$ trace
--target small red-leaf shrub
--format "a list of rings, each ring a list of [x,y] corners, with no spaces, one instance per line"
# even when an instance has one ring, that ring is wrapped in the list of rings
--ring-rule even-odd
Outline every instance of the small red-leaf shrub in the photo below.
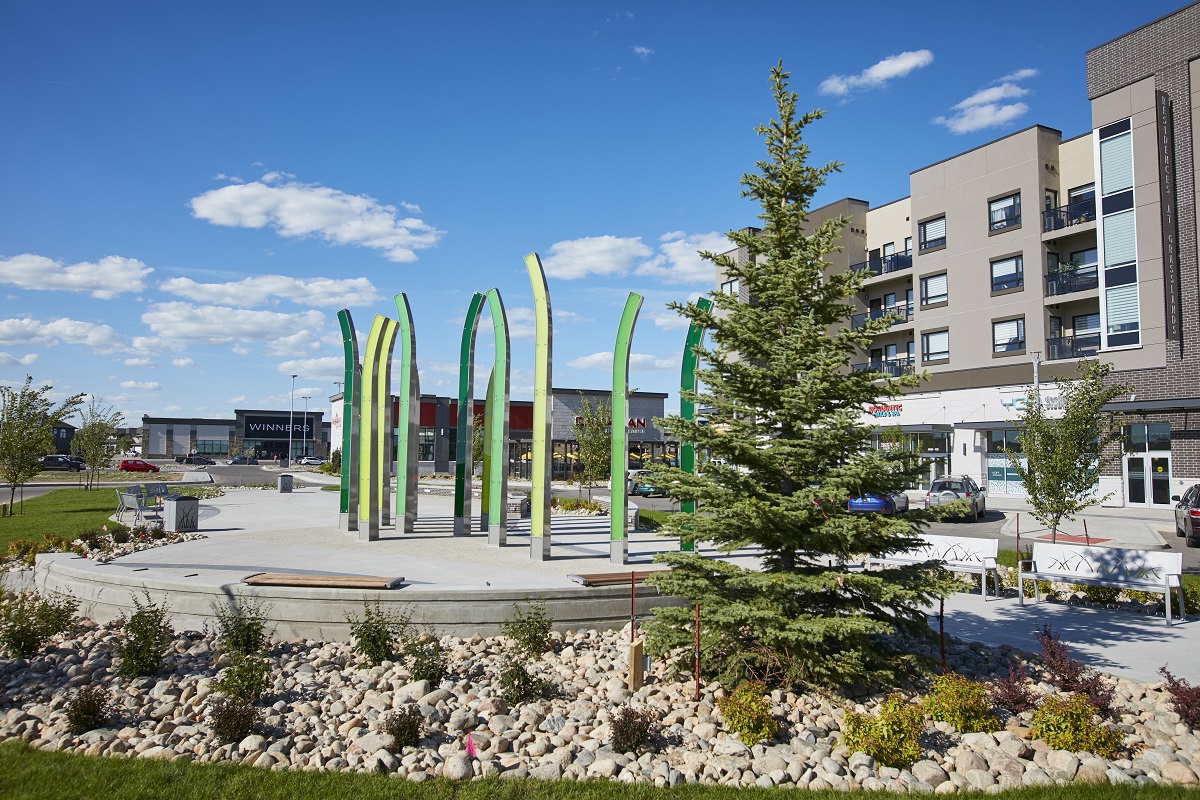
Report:
[[[1050,681],[1064,691],[1075,691],[1085,670],[1081,662],[1070,657],[1068,647],[1060,642],[1059,635],[1046,623],[1035,636],[1041,648],[1043,661],[1051,674]]]
[[[1193,730],[1200,729],[1200,686],[1192,686],[1185,679],[1177,678],[1167,670],[1165,664],[1159,671],[1166,681],[1167,688],[1172,697],[1171,706],[1172,710],[1180,716],[1181,721]]]
[[[1024,667],[1010,664],[1008,676],[1002,676],[995,678],[988,683],[988,690],[989,698],[992,704],[1015,714],[1034,709],[1036,705],[1036,698],[1028,679],[1028,675]]]

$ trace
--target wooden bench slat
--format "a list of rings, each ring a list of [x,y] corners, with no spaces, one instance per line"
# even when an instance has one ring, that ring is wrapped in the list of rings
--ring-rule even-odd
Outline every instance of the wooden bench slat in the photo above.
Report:
[[[616,572],[612,573],[598,573],[569,575],[567,579],[585,586],[594,587],[616,585],[628,585],[631,580],[631,572]],[[636,583],[644,583],[647,577],[651,575],[656,571],[633,571],[632,580]]]
[[[259,573],[245,578],[243,582],[248,585],[263,586],[372,589],[392,589],[403,583],[404,577],[397,577],[346,575],[306,574]]]

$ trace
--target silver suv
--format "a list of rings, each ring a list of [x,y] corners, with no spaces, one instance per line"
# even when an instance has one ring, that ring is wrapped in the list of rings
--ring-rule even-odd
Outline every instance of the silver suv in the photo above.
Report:
[[[970,476],[944,476],[933,479],[925,497],[925,508],[930,508],[960,500],[966,501],[970,508],[968,515],[970,520],[982,519],[986,513],[986,490],[980,487]]]

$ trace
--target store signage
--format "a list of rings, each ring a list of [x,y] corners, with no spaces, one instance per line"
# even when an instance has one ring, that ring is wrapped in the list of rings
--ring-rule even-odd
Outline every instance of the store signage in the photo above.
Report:
[[[627,421],[627,430],[645,430],[648,426],[647,418],[629,418]],[[574,421],[576,426],[583,426],[583,418],[580,416],[575,416]],[[607,420],[606,425],[611,428],[611,420]]]
[[[1165,335],[1168,340],[1180,342],[1180,277],[1175,170],[1174,145],[1171,102],[1166,93],[1160,90],[1156,92],[1160,204],[1164,282],[1166,289],[1164,293],[1166,328]]]
[[[876,418],[893,417],[899,417],[903,407],[902,404],[890,404],[888,405],[875,405],[869,406],[867,410]]]
[[[1023,412],[1027,407],[1028,403],[1026,395],[1019,395],[1008,398],[1001,397],[1000,402],[1002,406],[1011,410],[1018,412]],[[1051,395],[1040,398],[1044,409],[1056,411],[1065,409],[1065,402],[1060,395]]]
[[[248,415],[245,418],[245,439],[288,440],[289,434],[302,438],[310,434],[310,428],[305,423],[301,415],[295,415],[295,419],[290,426],[286,418]]]

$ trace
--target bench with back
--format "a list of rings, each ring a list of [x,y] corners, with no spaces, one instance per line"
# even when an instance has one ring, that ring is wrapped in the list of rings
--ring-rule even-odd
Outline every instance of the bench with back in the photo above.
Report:
[[[930,534],[918,534],[923,544],[915,549],[885,556],[868,558],[863,566],[908,565],[940,560],[946,569],[956,572],[979,574],[981,579],[981,595],[987,599],[987,574],[992,573],[997,598],[1001,591],[997,564],[998,540],[993,538],[955,537]]]

